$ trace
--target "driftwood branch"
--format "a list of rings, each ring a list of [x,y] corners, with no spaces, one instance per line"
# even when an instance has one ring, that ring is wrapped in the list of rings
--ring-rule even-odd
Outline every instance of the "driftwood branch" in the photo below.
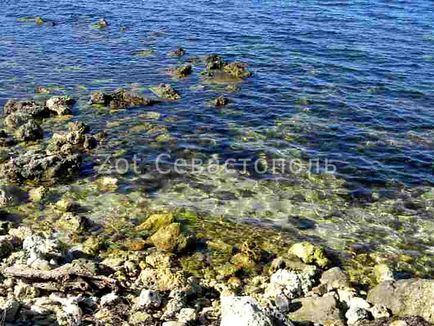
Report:
[[[8,267],[1,271],[2,274],[8,277],[12,277],[22,279],[25,281],[30,281],[34,287],[50,291],[57,291],[67,289],[73,289],[85,291],[94,287],[101,289],[109,289],[113,290],[117,288],[117,283],[114,279],[104,276],[94,275],[81,269],[68,264],[52,270],[46,271],[30,268],[26,266],[16,266]]]

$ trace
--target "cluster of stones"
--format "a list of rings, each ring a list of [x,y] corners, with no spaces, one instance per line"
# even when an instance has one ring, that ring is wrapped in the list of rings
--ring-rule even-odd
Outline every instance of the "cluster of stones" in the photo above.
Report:
[[[353,286],[344,271],[338,267],[329,267],[333,264],[323,249],[308,242],[296,243],[289,247],[286,254],[278,256],[247,241],[236,247],[210,239],[198,239],[172,213],[153,213],[135,227],[144,240],[127,241],[124,250],[107,250],[99,239],[90,235],[86,241],[70,246],[61,243],[56,236],[39,234],[24,226],[14,228],[8,221],[1,224],[0,249],[2,283],[0,283],[0,307],[7,322],[16,323],[24,322],[33,323],[50,321],[62,325],[98,324],[163,325],[299,325],[309,324],[328,325],[430,325],[434,320],[434,281],[422,279],[395,280],[391,271],[385,265],[378,268],[378,285],[366,293]],[[62,214],[58,222],[57,230],[87,234],[91,223],[77,214],[72,201],[63,199],[55,204],[54,209]],[[212,266],[207,265],[206,260],[198,258],[208,251],[218,251],[230,257],[228,263]],[[205,274],[198,276],[187,266],[186,261],[205,264],[197,267]]]
[[[98,145],[95,137],[89,134],[89,128],[81,122],[69,123],[68,132],[61,134],[54,133],[44,149],[30,150],[12,157],[0,166],[3,177],[11,183],[42,182],[52,183],[67,180],[80,172],[83,152],[93,149]],[[43,120],[55,115],[71,115],[74,100],[67,96],[54,96],[43,102],[9,100],[4,107],[4,124],[8,130],[0,130],[0,146],[12,146],[19,142],[35,142],[43,140],[44,134],[41,124]]]

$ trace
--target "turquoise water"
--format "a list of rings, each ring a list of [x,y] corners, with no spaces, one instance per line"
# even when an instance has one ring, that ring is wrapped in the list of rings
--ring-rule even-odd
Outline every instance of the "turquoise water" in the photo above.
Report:
[[[431,0],[401,1],[192,1],[38,1],[2,1],[0,13],[0,107],[10,98],[44,97],[35,93],[35,88],[41,86],[51,88],[55,94],[70,94],[79,101],[74,107],[74,119],[88,122],[94,132],[107,131],[107,141],[87,159],[82,175],[83,180],[94,181],[95,171],[102,162],[97,154],[112,154],[130,160],[137,154],[144,162],[142,178],[132,173],[116,177],[120,179],[119,193],[139,192],[150,197],[156,207],[188,207],[216,215],[274,225],[339,249],[373,250],[419,257],[420,268],[432,270],[426,258],[434,253],[432,197],[434,144],[434,9]],[[256,176],[233,172],[204,173],[193,175],[157,175],[153,168],[154,159],[161,153],[170,153],[172,159],[196,157],[221,161],[229,158],[244,159],[294,158],[332,160],[337,167],[337,179],[266,175]],[[180,101],[163,103],[150,107],[118,111],[94,108],[87,103],[90,92],[125,87],[152,96],[148,87],[163,82],[170,82],[183,96]],[[227,61],[245,61],[254,75],[241,82],[209,83],[199,74],[204,68],[196,59],[212,53],[221,54]],[[115,194],[101,196],[96,190],[87,200],[103,210],[90,213],[103,220],[107,211],[118,206],[120,201]],[[180,80],[173,80],[166,69],[187,61],[194,61],[193,76]],[[208,101],[223,93],[232,101],[226,108],[214,109]],[[56,25],[16,22],[24,16],[40,16]],[[53,121],[44,126],[48,137],[52,131],[65,129],[64,121]],[[167,52],[180,46],[186,49],[187,55],[178,59],[167,56]],[[96,29],[91,26],[104,16],[110,24],[106,29]],[[378,192],[386,198],[382,201],[363,205],[365,199],[370,202]],[[146,50],[146,56],[133,55],[139,50]],[[171,141],[157,141],[161,134]]]

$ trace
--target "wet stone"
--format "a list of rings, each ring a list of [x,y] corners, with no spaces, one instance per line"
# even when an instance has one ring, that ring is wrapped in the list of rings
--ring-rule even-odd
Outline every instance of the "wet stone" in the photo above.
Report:
[[[180,94],[170,85],[168,84],[160,84],[160,85],[152,87],[150,89],[154,94],[161,98],[171,100],[177,100],[181,98]]]
[[[44,182],[52,183],[53,182],[64,181],[75,175],[80,171],[82,160],[80,155],[76,154],[67,156],[57,155],[48,155],[38,152],[30,151],[12,159],[1,167],[1,170],[9,181],[17,183],[22,183],[27,181]]]
[[[3,111],[5,115],[9,115],[13,113],[19,113],[28,115],[32,117],[46,117],[49,113],[49,112],[44,104],[39,102],[33,101],[24,101],[10,100],[4,105]]]
[[[217,107],[225,106],[229,103],[229,99],[222,95],[212,101],[213,105]]]
[[[15,135],[17,140],[26,142],[29,141],[34,141],[39,140],[43,138],[43,130],[39,124],[33,120],[31,120],[26,123],[21,126],[20,126]]]
[[[185,49],[182,48],[179,48],[169,51],[168,55],[172,57],[180,57],[186,54],[186,53]]]
[[[57,114],[58,115],[68,115],[72,114],[72,107],[75,102],[71,97],[67,96],[54,96],[56,97],[52,97],[46,101],[46,107],[51,111]]]

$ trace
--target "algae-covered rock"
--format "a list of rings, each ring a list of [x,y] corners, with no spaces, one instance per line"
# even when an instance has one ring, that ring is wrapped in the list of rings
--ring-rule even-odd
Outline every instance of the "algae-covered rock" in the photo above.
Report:
[[[223,69],[226,73],[228,73],[233,76],[239,78],[246,78],[251,76],[252,74],[251,72],[247,70],[247,64],[242,63],[238,62],[231,62],[233,63],[226,64]]]
[[[43,130],[39,124],[35,121],[31,120],[26,123],[20,126],[18,130],[16,131],[15,135],[17,140],[26,142],[29,141],[34,141],[39,140],[43,138]]]
[[[190,238],[183,233],[182,228],[180,223],[173,223],[162,227],[148,239],[156,248],[163,251],[174,252],[179,252],[184,250],[188,246]]]
[[[186,65],[182,65],[174,69],[170,70],[170,72],[174,75],[179,78],[184,78],[191,74],[192,72],[192,65],[190,64],[184,64]]]
[[[270,326],[274,324],[266,313],[258,304],[254,298],[246,296],[242,297],[232,296],[225,296],[221,298],[221,321],[220,326],[231,326],[235,325],[256,326]]]
[[[296,256],[300,258],[304,263],[311,264],[315,264],[322,268],[326,267],[329,263],[329,259],[326,256],[326,254],[323,248],[314,245],[308,242],[299,242],[301,243],[296,243],[290,247],[288,253]]]
[[[227,98],[223,95],[221,95],[212,101],[212,104],[217,107],[225,106],[229,103],[229,99]]]
[[[225,63],[223,59],[219,55],[213,54],[206,56],[205,60],[207,67],[208,70],[213,70],[222,69]]]
[[[379,283],[387,281],[393,281],[394,279],[394,277],[392,269],[386,264],[378,264],[374,266],[373,272],[377,282]]]
[[[91,236],[85,240],[82,247],[82,251],[87,254],[92,256],[97,254],[100,249],[104,246],[104,240],[98,237],[94,236]]]
[[[18,112],[13,112],[5,117],[4,121],[4,125],[9,128],[11,129],[15,129],[23,125],[28,122],[34,118],[29,114]]]
[[[383,282],[378,285],[369,291],[367,301],[375,305],[382,305],[391,310],[392,314],[398,316],[420,316],[430,322],[434,323],[434,280],[424,279],[404,279],[406,280],[390,281]]]
[[[103,29],[109,26],[109,25],[108,21],[104,18],[101,18],[98,22],[93,25],[94,27],[99,29]]]
[[[181,48],[177,48],[168,52],[168,56],[173,57],[180,57],[186,54],[186,50],[180,47]]]
[[[171,100],[177,100],[181,98],[181,96],[171,85],[167,84],[161,84],[157,86],[150,87],[150,90],[156,95],[161,98]]]
[[[154,233],[161,228],[161,227],[166,226],[174,222],[175,218],[173,214],[173,213],[168,212],[170,213],[163,213],[153,214],[148,217],[144,222],[137,226],[137,230],[142,231],[147,231],[151,233]]]
[[[44,198],[48,191],[46,187],[42,186],[34,188],[32,188],[29,192],[29,198],[32,202],[37,203],[41,202]]]
[[[74,99],[68,96],[55,96],[53,97],[52,97],[46,101],[46,107],[51,111],[57,114],[58,115],[68,115],[72,114],[72,106],[75,102]]]
[[[91,93],[90,104],[99,105],[105,106],[115,110],[120,109],[130,108],[140,106],[147,106],[152,105],[156,103],[156,101],[134,93],[130,91],[120,88],[111,93],[104,93],[100,91],[96,91]]]

